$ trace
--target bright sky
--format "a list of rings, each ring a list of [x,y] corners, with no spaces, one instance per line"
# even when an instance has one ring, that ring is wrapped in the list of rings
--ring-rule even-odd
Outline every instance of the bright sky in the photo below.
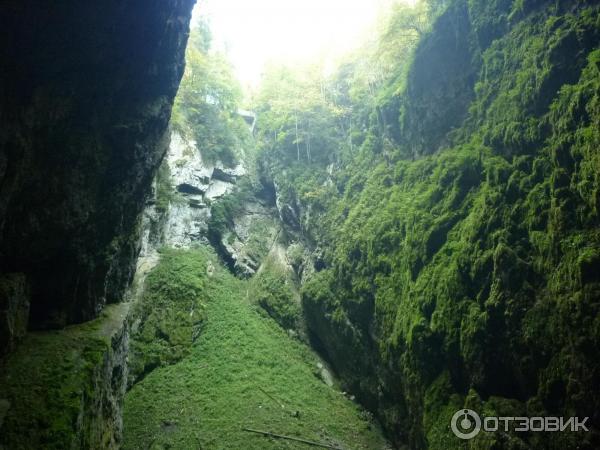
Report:
[[[355,47],[375,21],[381,9],[394,0],[199,0],[193,13],[197,17],[201,15],[209,18],[215,45],[226,48],[230,59],[235,66],[239,80],[246,86],[255,86],[259,81],[265,63],[272,61],[295,63],[338,55]],[[413,4],[415,0],[403,0]]]

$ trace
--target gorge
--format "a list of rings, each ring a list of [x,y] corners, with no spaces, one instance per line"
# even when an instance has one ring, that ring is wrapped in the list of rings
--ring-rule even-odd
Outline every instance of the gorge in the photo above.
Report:
[[[368,41],[335,64],[269,65],[251,96],[241,87],[225,54],[215,45],[208,20],[192,18],[193,0],[78,2],[70,0],[51,5],[31,0],[7,1],[0,6],[0,22],[5,32],[0,51],[0,449],[282,449],[315,446],[340,449],[600,449],[600,146],[600,6],[591,0],[421,0],[411,4],[393,1]],[[463,410],[482,418],[585,418],[587,431],[477,430],[473,438],[461,439],[452,426]]]

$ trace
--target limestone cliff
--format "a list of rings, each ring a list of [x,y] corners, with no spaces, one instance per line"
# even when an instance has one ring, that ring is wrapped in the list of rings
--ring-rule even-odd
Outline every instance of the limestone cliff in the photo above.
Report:
[[[130,0],[123,2],[90,2],[68,1],[50,5],[42,1],[3,1],[0,17],[4,37],[0,45],[0,116],[3,125],[0,131],[0,272],[22,274],[31,293],[29,327],[35,329],[61,326],[94,318],[106,303],[119,302],[131,278],[138,249],[138,221],[151,181],[167,147],[168,138],[165,134],[173,101],[183,70],[185,49],[193,0]]]

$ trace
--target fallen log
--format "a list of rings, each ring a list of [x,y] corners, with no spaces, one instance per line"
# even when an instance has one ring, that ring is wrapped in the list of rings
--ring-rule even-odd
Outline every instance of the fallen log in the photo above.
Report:
[[[285,407],[283,403],[282,403],[270,394],[267,392],[261,387],[258,388],[262,391],[260,392],[262,392],[272,400],[279,406],[283,409],[285,409]]]
[[[342,448],[323,443],[320,443],[300,438],[289,436],[279,434],[266,431],[257,430],[249,428],[242,428],[243,431],[259,434],[271,437],[277,438],[299,442],[312,446],[337,450],[343,450]]]

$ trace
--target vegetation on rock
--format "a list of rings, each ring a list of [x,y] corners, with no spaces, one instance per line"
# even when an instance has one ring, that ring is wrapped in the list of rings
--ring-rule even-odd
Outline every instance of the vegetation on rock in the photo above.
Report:
[[[161,253],[161,262],[145,279],[141,298],[135,302],[131,316],[132,321],[129,363],[129,374],[130,384],[138,381],[149,372],[157,367],[178,362],[190,353],[192,344],[199,334],[204,322],[206,302],[205,281],[207,268],[205,259],[199,254],[182,250],[164,249]]]
[[[498,2],[453,0],[416,41],[394,40],[384,33],[381,44],[402,55],[394,74],[373,84],[363,60],[350,61],[329,79],[308,78],[316,99],[304,104],[285,103],[287,85],[298,86],[305,75],[271,72],[258,102],[262,177],[275,183],[282,206],[296,212],[306,244],[323,250],[323,268],[303,282],[302,305],[312,334],[351,391],[379,416],[396,443],[416,448],[450,448],[462,445],[447,428],[453,411],[467,406],[489,415],[550,415],[590,417],[590,434],[482,434],[470,443],[471,448],[594,448],[599,441],[597,417],[600,401],[595,380],[599,378],[600,220],[599,100],[600,60],[600,14],[594,2]]]
[[[332,365],[346,390],[377,416],[395,445],[418,449],[475,448],[596,448],[600,439],[597,413],[600,402],[595,380],[600,379],[600,216],[600,106],[600,13],[593,1],[419,1],[414,7],[398,6],[381,26],[379,36],[342,62],[332,75],[316,65],[303,69],[271,66],[252,105],[257,114],[256,150],[243,155],[251,174],[229,194],[212,202],[207,237],[232,271],[251,280],[239,280],[224,271],[208,250],[164,251],[160,264],[149,277],[134,325],[132,371],[137,381],[127,396],[126,447],[292,448],[292,444],[245,433],[242,426],[359,448],[379,448],[384,442],[360,417],[360,412],[315,377],[317,361],[295,336],[308,339]],[[210,53],[206,29],[194,38],[188,54],[190,64],[177,103],[174,126],[194,135],[208,157],[231,163],[242,154],[231,151],[243,147],[234,116],[237,94],[221,58]],[[469,443],[459,440],[448,427],[454,412],[467,407],[484,415],[589,417],[590,433],[481,433]],[[241,227],[240,220],[260,203],[262,212],[275,207],[282,232],[266,218]],[[239,262],[247,256],[257,265],[240,274]]]
[[[2,430],[0,437],[0,447],[8,449],[25,450],[36,448],[59,450],[70,448],[116,448],[121,439],[121,408],[126,382],[126,328],[124,324],[128,304],[108,306],[99,318],[85,324],[72,326],[60,331],[47,331],[28,334],[15,352],[7,356],[0,368],[0,395],[7,408],[0,409],[0,423]]]

